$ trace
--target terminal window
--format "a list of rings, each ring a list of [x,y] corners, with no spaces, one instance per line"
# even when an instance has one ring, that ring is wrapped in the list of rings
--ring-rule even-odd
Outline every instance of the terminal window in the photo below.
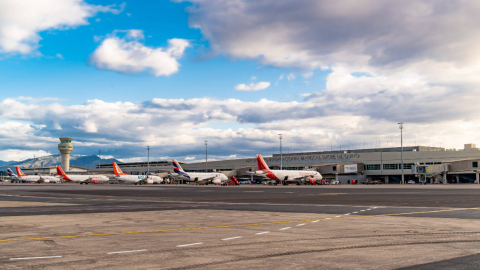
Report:
[[[364,170],[380,170],[380,164],[367,164],[365,165],[364,166]]]
[[[71,143],[71,141],[69,140],[62,140],[61,143]]]
[[[478,168],[478,162],[472,162],[472,167],[477,168]]]
[[[384,170],[397,170],[398,168],[398,164],[384,164],[383,167]]]

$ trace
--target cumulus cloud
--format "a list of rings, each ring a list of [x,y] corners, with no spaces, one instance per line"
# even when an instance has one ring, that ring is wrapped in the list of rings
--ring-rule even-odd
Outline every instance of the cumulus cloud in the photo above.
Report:
[[[243,84],[239,84],[235,86],[235,90],[240,91],[256,91],[263,90],[269,87],[270,86],[270,82],[259,82],[257,83]]]
[[[28,0],[17,1],[15,0],[4,0],[0,2],[0,53],[9,53],[30,54],[38,48],[38,44],[41,39],[39,32],[51,29],[56,29],[63,30],[79,26],[88,24],[87,19],[93,16],[99,12],[107,12],[117,14],[121,12],[125,6],[123,3],[119,8],[114,5],[104,6],[87,4],[82,0],[50,0],[46,1]]]
[[[186,48],[190,46],[189,41],[175,38],[168,40],[168,47],[164,48],[160,47],[156,48],[146,46],[140,42],[144,39],[144,34],[142,30],[134,29],[127,31],[116,31],[111,35],[104,39],[97,49],[93,53],[90,58],[90,62],[95,66],[100,69],[112,70],[124,73],[138,73],[149,69],[154,76],[168,76],[178,72],[180,65],[178,61],[183,55]],[[117,36],[123,32],[126,32],[123,38]]]
[[[195,160],[197,158],[195,157],[188,156],[187,158],[186,156],[184,160],[187,161]]]
[[[258,153],[269,154],[278,147],[278,133],[284,134],[284,143],[285,151],[320,150],[354,147],[371,147],[386,146],[390,141],[390,146],[399,141],[399,134],[395,116],[391,115],[378,104],[373,104],[373,108],[384,113],[385,117],[371,117],[359,109],[362,103],[369,104],[368,98],[353,97],[346,99],[347,104],[340,106],[338,100],[329,100],[332,96],[315,93],[302,102],[282,102],[263,99],[253,102],[248,102],[235,99],[218,100],[206,98],[184,99],[154,99],[141,103],[119,102],[107,102],[99,100],[92,100],[82,104],[72,105],[35,103],[14,99],[6,99],[0,102],[0,121],[5,121],[0,132],[0,151],[8,150],[43,151],[50,153],[57,153],[58,137],[67,135],[74,137],[75,147],[75,154],[96,154],[100,148],[103,154],[126,160],[144,160],[146,144],[161,149],[162,157],[175,158],[182,160],[192,156],[201,161],[206,150],[202,140],[209,139],[209,157],[220,159],[252,157]],[[480,124],[475,118],[463,119],[445,117],[437,122],[414,117],[422,108],[407,108],[409,120],[405,125],[404,139],[406,145],[420,144],[433,145],[445,141],[447,147],[462,147],[464,142],[480,142],[480,136],[477,131]],[[425,110],[431,110],[437,105],[433,104]],[[448,126],[448,129],[438,129],[439,126]],[[3,156],[4,161],[12,158],[9,156]],[[471,107],[469,112],[474,112],[476,107]]]

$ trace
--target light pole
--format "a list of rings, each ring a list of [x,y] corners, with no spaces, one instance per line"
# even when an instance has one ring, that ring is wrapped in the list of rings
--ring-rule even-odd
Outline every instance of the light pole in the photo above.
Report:
[[[98,171],[100,174],[100,170],[101,158],[101,151],[99,148],[99,160]]]
[[[149,152],[150,148],[151,147],[147,146],[147,178],[149,175]]]
[[[34,155],[33,154],[34,158],[33,166],[34,168],[34,175],[36,175],[36,163],[35,165],[36,161],[36,156]]]
[[[204,140],[205,146],[205,150],[206,148],[205,153],[206,158],[205,167],[205,172],[208,172],[208,166],[207,168],[208,160],[208,141],[206,140]]]
[[[281,159],[280,170],[282,170],[283,166],[283,159],[282,146],[282,142],[283,134],[277,134],[279,135],[280,145],[280,151]]]
[[[402,175],[402,179],[401,177],[402,184],[405,184],[404,177],[404,169],[403,152],[403,122],[401,122],[397,124],[399,124],[399,127],[401,131],[401,163]]]

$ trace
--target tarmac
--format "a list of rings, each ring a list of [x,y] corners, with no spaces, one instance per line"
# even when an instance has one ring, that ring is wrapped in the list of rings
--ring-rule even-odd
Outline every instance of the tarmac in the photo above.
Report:
[[[156,185],[146,186],[118,185],[39,184],[0,184],[0,269],[286,269],[465,269],[480,268],[480,187],[476,185],[444,185],[324,186],[226,186]]]

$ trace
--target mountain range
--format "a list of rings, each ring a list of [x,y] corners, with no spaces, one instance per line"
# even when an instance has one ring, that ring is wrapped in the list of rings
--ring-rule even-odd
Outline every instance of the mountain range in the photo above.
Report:
[[[9,168],[14,169],[13,166],[18,166],[22,168],[44,167],[60,165],[61,163],[61,155],[59,154],[57,155],[53,155],[40,157],[35,159],[29,159],[21,161],[14,161],[0,162],[0,171],[5,171]],[[80,166],[87,168],[96,168],[99,162],[98,155],[81,156],[83,155],[71,155],[70,161],[70,165]],[[100,159],[102,164],[115,162],[118,163],[123,163],[118,160],[113,158],[106,159]]]

